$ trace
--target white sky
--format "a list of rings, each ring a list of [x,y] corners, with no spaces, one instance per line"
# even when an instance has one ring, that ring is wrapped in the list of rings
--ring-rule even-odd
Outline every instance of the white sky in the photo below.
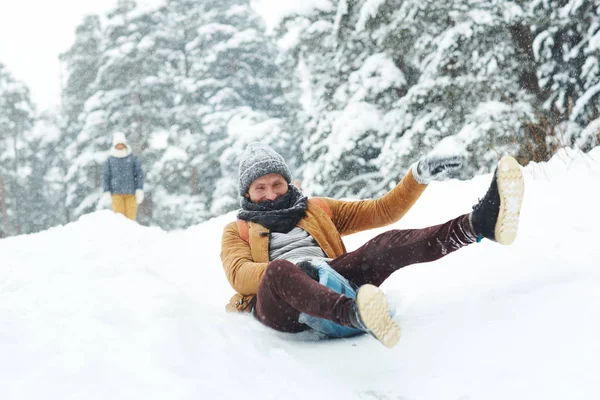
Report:
[[[75,29],[86,14],[102,14],[111,8],[116,4],[116,0],[0,0],[0,62],[5,64],[14,77],[29,86],[33,100],[40,110],[59,105],[60,77],[58,55],[68,49],[74,41]]]
[[[4,64],[15,78],[25,83],[31,90],[32,98],[38,109],[42,110],[58,106],[60,102],[60,69],[58,55],[68,49],[74,41],[75,29],[87,14],[104,14],[116,5],[117,0],[0,0],[0,63]],[[258,12],[262,14],[270,29],[288,12],[307,12],[311,7],[322,8],[332,7],[330,0],[254,0],[254,5]],[[148,6],[163,2],[160,0],[137,0],[141,5]]]

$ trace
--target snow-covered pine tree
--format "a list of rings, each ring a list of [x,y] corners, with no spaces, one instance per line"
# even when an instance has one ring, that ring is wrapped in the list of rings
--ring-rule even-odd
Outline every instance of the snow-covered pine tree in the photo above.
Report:
[[[600,143],[600,5],[594,0],[535,0],[530,3],[532,17],[536,27],[535,32],[534,52],[538,65],[538,73],[546,98],[544,108],[548,115],[550,127],[557,126],[555,137],[557,145],[576,146],[586,151]]]
[[[25,216],[22,221],[24,233],[33,233],[57,225],[69,222],[69,217],[64,200],[65,194],[64,177],[65,165],[63,132],[55,114],[51,112],[45,112],[37,118],[34,126],[24,137],[25,143],[23,147],[22,157],[26,161],[27,171],[22,182],[25,188],[25,193],[21,208]]]
[[[280,42],[285,43],[283,65],[295,65],[293,75],[298,77],[303,107],[297,120],[304,122],[305,136],[303,148],[306,163],[304,175],[314,193],[337,196],[355,195],[363,197],[383,192],[406,172],[411,163],[435,147],[446,137],[456,137],[455,147],[468,150],[471,169],[468,173],[489,169],[495,162],[497,152],[519,152],[518,140],[523,123],[533,118],[532,104],[538,93],[526,85],[523,77],[531,73],[531,62],[525,63],[530,54],[517,46],[510,28],[523,22],[524,13],[519,5],[507,1],[455,0],[446,3],[430,0],[341,0],[333,8],[290,16],[279,25],[277,32]]]
[[[362,10],[363,24],[380,46],[389,51],[403,71],[408,85],[407,93],[393,105],[384,117],[386,138],[380,159],[380,169],[391,184],[418,158],[432,150],[445,151],[446,146],[464,151],[469,160],[465,175],[488,170],[496,163],[498,153],[518,154],[522,122],[533,118],[533,96],[520,82],[523,55],[518,52],[510,31],[512,24],[520,23],[524,11],[516,4],[500,0],[454,0],[448,3],[409,0],[411,1],[365,1]]]
[[[177,141],[188,156],[187,167],[191,169],[191,185],[183,186],[177,192],[197,196],[196,204],[205,205],[210,214],[217,215],[235,208],[239,205],[235,182],[237,173],[235,166],[246,144],[253,140],[263,140],[275,146],[286,145],[286,135],[282,133],[280,117],[285,114],[285,105],[275,62],[275,49],[265,34],[265,26],[246,0],[235,0],[194,2],[187,0],[171,0],[166,9],[172,32],[178,32],[183,41],[179,47],[177,89],[178,94],[173,128],[177,136]],[[200,219],[207,216],[196,213],[190,213]],[[273,143],[272,137],[278,137],[279,143]],[[174,202],[162,201],[167,207]]]
[[[116,9],[109,13],[102,54],[96,78],[90,89],[92,96],[88,98],[80,117],[84,122],[81,130],[69,149],[70,156],[75,160],[68,173],[69,189],[68,200],[75,217],[95,209],[102,189],[102,164],[106,158],[111,141],[111,135],[116,131],[125,132],[130,145],[141,161],[143,166],[152,165],[157,158],[156,152],[152,145],[154,138],[169,126],[172,103],[172,80],[164,71],[165,60],[161,51],[157,28],[163,23],[160,13],[155,10],[139,12],[133,0],[123,0],[118,2]],[[138,220],[147,224],[151,220],[152,190],[151,184],[147,189],[147,200],[140,209]]]
[[[83,111],[83,107],[88,98],[92,96],[92,85],[95,81],[100,63],[100,59],[102,52],[103,38],[100,18],[94,14],[85,17],[82,23],[75,30],[75,41],[69,50],[59,56],[60,60],[65,70],[66,78],[62,93],[62,114],[66,124],[65,128],[70,136],[75,136],[81,129],[81,122],[80,117]]]
[[[91,165],[90,160],[80,159],[88,144],[79,137],[84,125],[86,116],[84,106],[86,102],[94,93],[94,85],[100,65],[100,59],[102,55],[104,38],[99,16],[91,15],[85,17],[83,21],[76,29],[74,43],[69,50],[59,56],[65,74],[61,98],[60,122],[61,130],[60,152],[53,168],[58,168],[61,172],[60,176],[63,181],[64,201],[64,217],[69,221],[94,208],[98,190],[97,186],[99,179],[101,157],[97,157]],[[72,168],[75,162],[81,162],[83,171],[79,168]],[[54,186],[54,178],[49,181],[49,186]],[[82,202],[84,206],[80,209]]]
[[[27,184],[32,172],[27,155],[28,147],[27,134],[31,129],[35,121],[35,109],[30,97],[29,89],[22,83],[16,80],[4,65],[0,63],[0,237],[18,234],[26,232],[24,225],[26,214],[24,210],[28,195],[28,188]]]
[[[377,43],[365,27],[366,17],[373,5],[363,0],[347,0],[338,2],[336,13],[329,39],[333,39],[334,47],[333,64],[326,67],[336,73],[334,77],[335,86],[330,109],[326,111],[323,120],[331,131],[325,139],[316,142],[310,139],[309,146],[314,143],[309,155],[317,150],[319,156],[309,168],[306,175],[319,185],[323,193],[337,197],[347,196],[366,197],[378,192],[382,178],[378,162],[386,132],[382,123],[385,112],[406,93],[406,78],[393,56],[393,52]]]
[[[102,50],[95,80],[89,87],[90,93],[78,118],[82,125],[69,149],[70,156],[75,160],[68,173],[69,190],[68,199],[75,217],[96,208],[101,186],[101,166],[107,155],[111,135],[116,129],[125,132],[145,167],[147,196],[140,213],[140,222],[155,224],[168,229],[185,227],[237,207],[238,199],[234,184],[237,172],[234,165],[247,143],[252,140],[263,140],[286,151],[289,141],[281,119],[287,111],[275,62],[276,54],[274,46],[266,36],[263,23],[246,0],[211,1],[171,0],[158,9],[140,11],[132,0],[122,0],[110,14],[103,36]]]
[[[302,138],[300,142],[303,156],[301,160],[305,188],[313,194],[341,196],[359,193],[371,181],[373,169],[372,162],[377,153],[373,138],[377,136],[378,108],[371,101],[375,95],[361,86],[372,76],[365,77],[365,71],[358,71],[371,52],[372,46],[362,37],[353,36],[350,28],[354,14],[355,2],[341,1],[336,8],[335,2],[324,2],[310,12],[305,12],[289,15],[281,21],[275,32],[280,44],[280,66],[288,72],[286,86],[294,92],[302,107],[292,114],[292,123],[299,125]],[[376,71],[367,71],[367,75],[376,74]],[[372,62],[367,68],[374,67]]]
[[[154,84],[154,89],[147,97],[151,102],[145,110],[157,118],[145,133],[140,133],[147,138],[141,154],[145,167],[147,196],[142,208],[148,216],[144,222],[169,229],[186,227],[207,217],[206,205],[207,199],[199,196],[200,178],[190,163],[189,143],[194,141],[189,134],[199,127],[198,121],[194,117],[196,107],[182,108],[182,98],[186,95],[182,90],[183,84],[189,74],[189,50],[186,46],[198,26],[194,17],[194,5],[198,2],[186,1],[169,1],[166,5],[146,13],[137,13],[137,19],[153,20],[154,24],[148,24],[142,46],[151,53],[145,56],[150,58],[145,65],[150,68],[139,75],[147,75],[148,79],[141,78],[140,89],[150,89]],[[129,87],[129,91],[137,92],[140,90]]]

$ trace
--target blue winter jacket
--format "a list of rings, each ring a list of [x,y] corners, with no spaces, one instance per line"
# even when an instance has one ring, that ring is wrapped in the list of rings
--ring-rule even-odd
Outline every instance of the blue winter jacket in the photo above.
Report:
[[[104,164],[104,191],[113,194],[135,194],[136,189],[143,189],[143,173],[139,161],[135,155],[131,154],[126,157],[120,158],[110,156]]]

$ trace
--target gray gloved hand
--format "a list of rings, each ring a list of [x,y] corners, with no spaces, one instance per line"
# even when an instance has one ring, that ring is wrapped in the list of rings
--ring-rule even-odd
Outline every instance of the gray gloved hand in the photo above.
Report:
[[[111,207],[112,203],[112,196],[110,192],[104,192],[101,198],[99,203],[101,208],[107,208]]]
[[[136,202],[138,205],[142,203],[144,199],[144,191],[141,189],[136,189],[135,193],[136,201]]]
[[[421,159],[412,166],[412,174],[416,181],[421,184],[428,184],[432,181],[439,181],[449,179],[448,174],[459,170],[463,164],[463,158],[460,156],[429,155]]]

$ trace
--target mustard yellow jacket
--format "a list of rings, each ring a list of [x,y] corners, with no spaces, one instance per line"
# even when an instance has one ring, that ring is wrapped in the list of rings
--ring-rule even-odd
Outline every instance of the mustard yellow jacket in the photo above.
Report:
[[[410,171],[397,186],[380,198],[372,200],[346,201],[322,198],[331,210],[332,218],[318,205],[309,201],[306,216],[299,221],[297,226],[309,233],[329,258],[336,258],[346,253],[346,249],[342,240],[342,236],[391,224],[402,218],[418,199],[427,186],[417,183]],[[224,229],[222,240],[221,260],[228,280],[232,287],[237,292],[226,306],[226,311],[249,311],[254,302],[258,287],[269,261],[269,230],[260,224],[249,222],[248,243],[241,238],[236,222],[230,222]]]

